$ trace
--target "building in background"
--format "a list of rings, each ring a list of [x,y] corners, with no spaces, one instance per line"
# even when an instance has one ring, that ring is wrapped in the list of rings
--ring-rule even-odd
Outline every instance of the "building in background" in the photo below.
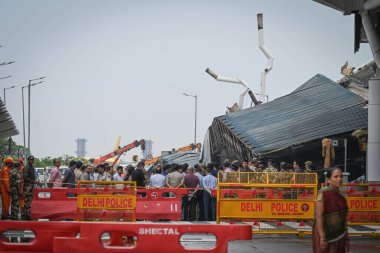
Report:
[[[77,157],[85,157],[87,152],[86,149],[86,144],[87,140],[83,138],[79,138],[75,140],[77,144],[77,150],[75,152]]]
[[[143,157],[141,158],[146,159],[148,158],[149,161],[150,157],[152,157],[152,151],[153,141],[151,140],[145,140],[145,148],[142,152]]]

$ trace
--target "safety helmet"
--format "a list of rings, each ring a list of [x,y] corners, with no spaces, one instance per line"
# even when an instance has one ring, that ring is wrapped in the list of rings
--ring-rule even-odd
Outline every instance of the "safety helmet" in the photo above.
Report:
[[[7,157],[4,159],[4,163],[14,163],[14,161],[12,157]]]

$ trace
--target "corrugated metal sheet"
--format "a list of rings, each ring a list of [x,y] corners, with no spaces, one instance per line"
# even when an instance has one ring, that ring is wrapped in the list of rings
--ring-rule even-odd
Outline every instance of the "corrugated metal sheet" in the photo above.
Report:
[[[254,152],[261,154],[271,151],[311,141],[316,139],[347,132],[362,128],[367,127],[368,121],[367,110],[364,108],[366,100],[344,88],[322,75],[318,74],[305,83],[288,95],[279,98],[265,104],[243,110],[239,112],[224,115],[216,118],[225,124],[230,130],[235,135]]]
[[[178,164],[180,165],[186,163],[190,165],[188,166],[194,166],[194,165],[199,163],[200,157],[200,153],[196,152],[189,151],[187,152],[177,152],[163,156],[160,157],[160,160],[163,160],[170,164]]]
[[[19,133],[13,120],[11,116],[8,112],[2,100],[0,98],[0,137],[4,138],[16,135],[20,134]]]

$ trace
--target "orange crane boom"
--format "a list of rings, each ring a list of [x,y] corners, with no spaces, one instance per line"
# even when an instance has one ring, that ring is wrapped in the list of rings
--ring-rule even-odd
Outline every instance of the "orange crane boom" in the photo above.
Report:
[[[115,156],[118,156],[118,158],[124,153],[132,149],[141,145],[141,149],[144,150],[145,148],[145,142],[144,140],[140,140],[140,141],[135,140],[135,141],[129,144],[119,148],[118,149],[111,152],[100,157],[95,159],[93,163],[94,164],[100,164],[106,161],[106,160]],[[118,160],[117,158],[116,162]]]
[[[191,144],[174,150],[173,148],[173,151],[179,152],[190,151],[195,149],[201,146],[201,145],[199,142],[197,145]],[[157,163],[159,158],[161,157],[159,156],[154,157],[152,160],[148,161],[145,161],[145,165],[149,165]]]

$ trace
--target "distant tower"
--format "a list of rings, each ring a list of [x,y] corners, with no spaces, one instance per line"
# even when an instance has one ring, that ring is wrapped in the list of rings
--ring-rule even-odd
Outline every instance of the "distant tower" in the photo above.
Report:
[[[79,138],[75,140],[77,144],[77,150],[75,152],[78,158],[79,157],[85,157],[87,152],[86,151],[86,144],[87,140],[83,138]]]

